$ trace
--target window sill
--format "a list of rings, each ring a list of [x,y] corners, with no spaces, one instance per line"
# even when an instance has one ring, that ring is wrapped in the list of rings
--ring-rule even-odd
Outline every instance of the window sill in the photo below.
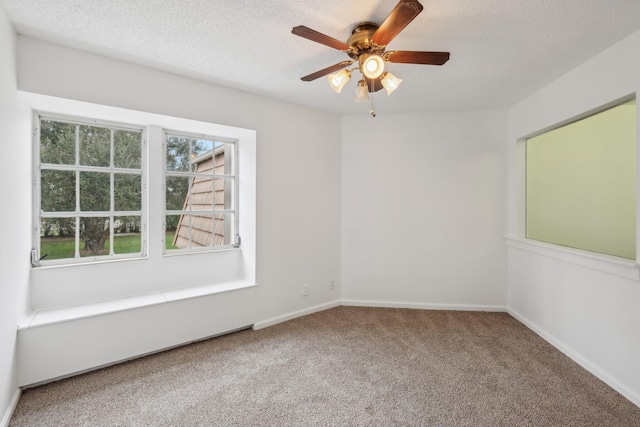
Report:
[[[230,251],[240,251],[243,249],[239,246],[233,246],[222,246],[215,248],[206,248],[184,249],[172,250],[163,252],[162,256],[167,258],[185,256],[197,254],[206,254],[223,252]]]
[[[640,281],[640,269],[636,262],[622,258],[575,249],[513,236],[505,236],[506,242],[508,246],[514,248],[577,265],[636,281]]]
[[[155,293],[128,297],[60,308],[35,311],[28,314],[18,326],[18,330],[33,328],[64,322],[140,308],[190,299],[258,286],[254,283],[243,281],[229,282],[205,285],[194,287],[168,290]]]
[[[119,256],[113,256],[101,258],[92,258],[90,257],[77,259],[64,259],[41,262],[41,265],[35,266],[31,263],[31,270],[42,270],[90,265],[114,263],[127,262],[145,261],[149,259],[148,255],[143,255],[134,257],[123,255]]]

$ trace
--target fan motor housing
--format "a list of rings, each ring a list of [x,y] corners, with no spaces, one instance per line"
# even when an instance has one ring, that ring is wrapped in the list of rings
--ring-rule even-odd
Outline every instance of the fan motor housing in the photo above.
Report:
[[[352,34],[347,41],[347,44],[352,47],[352,51],[348,52],[349,56],[354,59],[358,59],[361,54],[366,53],[372,53],[381,55],[384,51],[384,47],[380,47],[375,45],[371,42],[371,38],[379,26],[375,23],[371,22],[363,22],[356,25],[352,30]]]

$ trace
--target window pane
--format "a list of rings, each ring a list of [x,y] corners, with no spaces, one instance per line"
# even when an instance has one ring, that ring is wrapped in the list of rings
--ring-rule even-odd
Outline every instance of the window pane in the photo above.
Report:
[[[110,211],[110,173],[80,172],[80,210],[85,212],[90,211]]]
[[[214,207],[213,200],[213,180],[209,178],[196,177],[191,180],[192,184],[189,203],[188,204],[188,209],[196,211],[212,211]]]
[[[166,139],[167,150],[166,155],[166,171],[181,171],[188,172],[190,163],[189,143],[189,139],[181,137],[172,136],[168,135]]]
[[[80,219],[80,247],[81,245],[80,256],[82,257],[104,255],[108,255],[109,251],[107,245],[110,235],[110,231],[109,227],[110,223],[109,218],[103,217],[85,217]]]
[[[41,234],[40,245],[40,257],[44,260],[48,260],[74,258],[75,254],[75,218],[42,218],[40,225]]]
[[[74,212],[76,205],[76,173],[72,171],[41,170],[41,210],[45,212]]]
[[[141,210],[142,201],[141,200],[141,175],[123,174],[114,174],[114,211],[137,211]]]
[[[194,159],[192,163],[193,172],[200,174],[213,174],[214,168],[212,153],[210,150],[209,152],[201,156]]]
[[[199,215],[191,215],[191,248],[202,247],[211,247],[213,244],[213,233],[214,223],[212,214],[203,214]]]
[[[174,241],[176,238],[176,233],[181,216],[177,215],[167,215],[166,218],[165,229],[166,227],[165,236],[165,246],[167,250],[175,249],[179,249],[179,247],[175,245]]]
[[[166,210],[183,210],[188,192],[189,178],[185,177],[166,177]]]
[[[138,216],[132,216],[128,217],[114,217],[114,254],[118,254],[141,253],[142,242],[141,235],[141,218]]]
[[[80,164],[84,166],[97,166],[106,167],[110,166],[110,130],[106,128],[90,126],[79,126],[80,158]]]
[[[176,247],[181,249],[188,248],[211,247],[213,244],[213,231],[214,225],[213,214],[203,214],[197,215],[184,215],[179,217],[178,223],[176,228],[174,241],[173,243]]]
[[[528,238],[611,255],[635,259],[636,211],[636,106],[633,101],[527,140],[526,225],[526,234]]]
[[[181,249],[190,248],[191,236],[191,215],[183,215],[179,217],[176,229],[174,238],[173,245]]]
[[[40,120],[40,158],[42,163],[74,165],[75,159],[76,125],[72,124],[48,120]]]
[[[192,163],[192,171],[200,173],[212,173],[213,169],[212,156],[214,144],[213,141],[207,140],[199,140],[197,139],[192,141],[192,151],[191,155]]]
[[[216,178],[214,185],[214,192],[215,210],[220,210],[233,209],[234,205],[233,195],[233,191],[234,179],[228,179]]]
[[[214,246],[224,246],[232,244],[233,240],[233,237],[235,233],[234,228],[234,214],[230,213],[223,214],[215,214],[215,229]]]
[[[115,130],[114,133],[114,167],[119,168],[124,168],[137,169],[141,168],[142,131],[137,131]]]

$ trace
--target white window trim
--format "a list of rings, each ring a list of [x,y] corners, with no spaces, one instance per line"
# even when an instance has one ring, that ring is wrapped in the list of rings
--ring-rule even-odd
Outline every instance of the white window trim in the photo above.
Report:
[[[633,93],[592,109],[583,113],[519,138],[514,143],[515,147],[516,207],[516,234],[511,234],[504,236],[508,247],[526,251],[549,258],[566,262],[624,278],[640,282],[640,167],[637,168],[636,181],[637,204],[636,213],[636,260],[592,252],[526,238],[526,140],[551,130],[585,118],[635,99],[637,94]],[[636,164],[640,166],[640,128],[636,133]],[[640,109],[637,108],[636,124],[640,126]]]
[[[84,265],[90,263],[97,263],[146,259],[148,254],[147,217],[147,195],[148,133],[146,127],[138,125],[92,118],[34,110],[32,115],[33,119],[33,175],[32,244],[35,252],[32,256],[32,268],[42,268],[63,266]],[[40,119],[56,120],[79,125],[95,125],[112,129],[141,131],[142,135],[141,160],[141,211],[101,211],[83,212],[83,217],[92,216],[109,217],[111,221],[116,216],[141,216],[141,252],[125,254],[113,254],[113,229],[110,230],[110,247],[111,254],[98,256],[79,257],[51,260],[41,260],[40,241],[40,218],[45,217],[77,217],[78,213],[63,212],[52,214],[42,214],[41,209],[41,189],[40,174],[41,170],[40,153]],[[87,171],[104,172],[106,168],[74,165],[72,170]],[[130,170],[117,168],[112,165],[108,169],[110,173],[130,173]],[[56,170],[70,170],[64,165],[47,165],[47,169]],[[79,247],[79,236],[76,232],[76,251]]]
[[[586,251],[514,236],[505,236],[506,242],[509,247],[525,251],[546,257],[562,261],[636,281],[640,281],[640,268],[637,263],[632,260]]]
[[[240,164],[239,157],[239,141],[236,139],[206,134],[201,134],[192,132],[169,129],[162,129],[162,150],[163,154],[162,163],[163,180],[162,181],[162,195],[161,195],[163,210],[162,243],[162,255],[170,257],[198,253],[215,252],[227,250],[240,250],[240,221],[239,202],[240,198],[239,187],[239,170]],[[167,135],[180,136],[191,138],[200,138],[219,142],[228,143],[233,145],[233,175],[222,174],[205,175],[199,174],[202,176],[215,178],[233,178],[234,188],[233,209],[225,210],[211,211],[212,214],[216,214],[233,213],[234,223],[234,232],[232,238],[232,244],[219,246],[174,249],[170,250],[166,250],[166,215],[181,215],[182,211],[166,210],[166,180],[167,176],[185,176],[192,177],[196,175],[192,172],[187,173],[175,172],[167,173],[166,166],[166,139]]]

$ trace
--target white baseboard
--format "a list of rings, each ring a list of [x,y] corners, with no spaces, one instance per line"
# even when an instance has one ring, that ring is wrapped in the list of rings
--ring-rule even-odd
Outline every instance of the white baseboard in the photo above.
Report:
[[[4,415],[0,421],[0,427],[8,427],[9,423],[14,412],[17,406],[19,399],[21,395],[21,389],[17,388],[14,393],[8,406],[4,414]]]
[[[331,302],[319,305],[290,313],[261,321],[254,323],[253,328],[255,330],[257,330],[300,317],[321,311],[340,306],[341,304],[340,300],[336,300]]]
[[[379,301],[355,300],[336,300],[331,302],[319,305],[254,323],[253,329],[256,330],[264,328],[296,318],[328,309],[340,306],[354,306],[369,307],[392,308],[405,308],[431,310],[479,311],[496,312],[506,312],[507,308],[503,306],[465,305],[431,304]]]
[[[592,362],[570,347],[566,345],[543,329],[515,310],[509,308],[508,313],[574,361],[636,405],[640,407],[640,395],[629,389]]]
[[[391,308],[407,308],[412,309],[435,310],[469,311],[503,312],[507,312],[507,306],[501,306],[476,305],[444,304],[437,304],[417,303],[390,301],[349,300],[342,300],[340,305],[349,306],[376,307]]]

